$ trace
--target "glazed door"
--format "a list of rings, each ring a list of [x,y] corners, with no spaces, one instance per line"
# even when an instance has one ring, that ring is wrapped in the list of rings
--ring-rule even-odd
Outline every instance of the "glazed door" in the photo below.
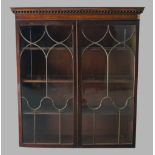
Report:
[[[135,90],[137,81],[136,79],[137,67],[137,41],[136,43],[137,26],[137,22],[113,21],[77,21],[76,23],[71,21],[59,21],[37,22],[19,22],[17,28],[17,33],[19,40],[18,60],[20,88],[19,94],[20,98],[19,109],[21,143],[32,146],[60,146],[64,147],[69,146],[120,146],[126,145],[131,146],[134,142],[135,132],[136,92]]]
[[[118,145],[132,145],[134,142],[135,104],[135,90],[134,92],[135,84],[136,62],[136,22],[123,22],[119,21],[115,22],[109,21],[92,21],[82,22],[82,21],[78,23],[79,47],[79,57],[81,65],[81,81],[80,85],[81,89],[81,103],[80,107],[81,111],[81,145],[85,146]]]
[[[18,56],[19,62],[20,71],[21,103],[20,109],[21,117],[20,121],[22,142],[23,144],[38,145],[50,145],[59,146],[74,145],[74,129],[75,131],[74,122],[75,111],[74,82],[74,57],[75,53],[74,48],[74,25],[72,21],[68,22],[52,21],[54,22],[22,22],[18,24],[19,48]]]

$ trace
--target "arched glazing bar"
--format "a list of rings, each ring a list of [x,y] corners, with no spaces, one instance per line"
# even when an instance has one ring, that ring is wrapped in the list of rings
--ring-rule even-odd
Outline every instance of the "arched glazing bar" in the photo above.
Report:
[[[27,108],[33,112],[33,119],[34,123],[33,130],[34,131],[33,136],[33,143],[36,143],[36,115],[37,111],[41,109],[42,105],[44,104],[44,100],[48,99],[53,107],[58,111],[59,123],[59,134],[58,143],[60,144],[62,143],[61,130],[61,114],[68,106],[69,101],[71,101],[73,97],[73,96],[66,98],[66,101],[64,106],[60,108],[56,106],[56,105],[53,98],[51,98],[48,94],[48,76],[47,63],[49,54],[54,52],[54,48],[60,45],[63,46],[70,55],[71,59],[72,73],[73,75],[73,52],[65,43],[73,34],[73,25],[71,25],[71,29],[69,34],[68,35],[64,40],[58,41],[53,38],[48,32],[47,27],[49,25],[44,25],[44,30],[40,37],[38,39],[34,41],[32,41],[32,32],[31,27],[29,27],[30,31],[29,32],[29,38],[31,39],[27,39],[22,32],[21,29],[19,29],[20,37],[27,43],[25,47],[22,47],[20,54],[20,61],[22,61],[22,57],[24,52],[30,47],[31,59],[31,80],[32,78],[33,73],[32,66],[32,60],[33,62],[32,53],[33,52],[31,49],[32,45],[36,47],[43,53],[45,60],[45,65],[46,63],[45,70],[46,70],[45,73],[46,73],[45,78],[46,91],[45,95],[40,101],[38,106],[36,107],[32,107],[30,103],[31,102],[27,97],[22,95],[21,98],[26,104]],[[53,41],[54,43],[49,49],[47,52],[39,45],[37,43],[43,39],[46,34],[49,38],[49,39]]]
[[[91,107],[87,101],[87,106],[93,113],[93,144],[95,144],[95,134],[94,136],[95,130],[95,112],[101,108],[105,99],[108,98],[110,98],[112,102],[113,107],[117,109],[118,111],[118,123],[117,144],[121,144],[120,143],[121,128],[120,130],[121,122],[121,111],[125,109],[128,105],[130,100],[134,98],[134,94],[135,76],[135,55],[134,50],[125,43],[127,42],[132,39],[132,38],[135,34],[135,32],[134,30],[128,38],[126,38],[126,35],[127,31],[125,28],[124,31],[123,41],[119,41],[112,33],[110,27],[110,25],[107,25],[107,29],[105,33],[98,41],[94,41],[89,38],[84,32],[84,30],[81,30],[81,32],[83,36],[89,43],[82,51],[81,56],[83,56],[87,49],[94,45],[96,45],[100,47],[105,53],[107,58],[107,92],[106,96],[103,96],[100,101],[97,107]],[[109,96],[109,59],[110,55],[114,50],[116,48],[121,45],[122,45],[129,50],[131,54],[133,57],[133,75],[134,73],[133,78],[132,91],[132,95],[127,97],[127,98],[124,105],[120,107],[116,105],[114,100],[113,100],[111,96]],[[116,43],[114,46],[112,46],[109,52],[106,49],[101,43],[101,41],[103,41],[107,35],[108,33],[110,36]],[[104,142],[103,144],[105,144]]]

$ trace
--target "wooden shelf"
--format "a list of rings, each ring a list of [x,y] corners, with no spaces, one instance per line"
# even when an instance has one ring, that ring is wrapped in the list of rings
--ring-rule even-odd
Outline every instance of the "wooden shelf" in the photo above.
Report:
[[[57,111],[41,111],[41,110],[37,112],[27,111],[21,113],[24,115],[59,115],[59,112]],[[100,111],[96,112],[95,111],[96,115],[104,115],[102,116],[106,115],[109,115],[118,116],[118,112],[117,111],[113,112],[115,111],[110,111],[110,110],[108,111],[102,111],[104,112]],[[91,115],[89,116],[93,115],[93,111],[88,109],[89,108],[81,108],[83,109],[82,111],[82,115]],[[69,115],[67,116],[73,115],[73,111],[64,111],[66,112],[61,112],[61,115]],[[132,112],[131,114],[128,110],[126,113],[121,113],[121,115],[126,116],[132,115]],[[86,119],[88,118],[83,118]]]
[[[47,80],[48,83],[73,83],[73,80]],[[22,80],[23,83],[46,83],[46,80]]]
[[[35,115],[33,114],[38,115],[59,115],[59,112],[24,112],[21,114],[26,115]],[[62,112],[61,115],[73,115],[73,112]]]
[[[131,80],[127,79],[127,80],[113,79],[114,80],[109,80],[109,83],[132,83],[133,80]],[[48,83],[72,83],[75,81],[71,80],[47,80]],[[100,83],[98,84],[102,83],[106,83],[108,81],[106,80],[102,79],[104,80],[82,80],[82,83]],[[22,80],[23,83],[46,83],[46,80]]]

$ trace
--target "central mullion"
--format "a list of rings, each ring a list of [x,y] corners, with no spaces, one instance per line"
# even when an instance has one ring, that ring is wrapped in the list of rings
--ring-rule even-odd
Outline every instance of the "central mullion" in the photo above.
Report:
[[[74,54],[74,74],[73,72],[74,80],[74,141],[73,139],[74,143],[74,146],[77,147],[77,136],[78,138],[77,131],[77,102],[78,104],[77,99],[77,67],[76,69],[77,64],[75,63],[77,63],[76,52],[77,45],[76,44],[76,39],[77,41],[76,36],[76,23],[74,22],[72,26],[73,26],[72,33],[72,43]]]

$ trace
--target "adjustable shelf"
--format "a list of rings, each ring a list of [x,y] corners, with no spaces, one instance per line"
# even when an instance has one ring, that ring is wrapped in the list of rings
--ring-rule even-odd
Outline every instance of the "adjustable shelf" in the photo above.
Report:
[[[100,83],[98,84],[102,83],[106,83],[107,82],[106,78],[105,80],[96,80],[92,79],[94,80],[87,79],[89,80],[84,79],[83,81],[82,79],[82,83],[97,83],[95,84]],[[133,80],[126,80],[116,79],[112,79],[114,80],[109,80],[109,83],[133,83]],[[72,83],[75,81],[71,80],[60,80],[56,79],[58,80],[47,80],[48,83]],[[24,80],[26,79],[22,80],[22,83],[46,83],[46,80]]]
[[[57,112],[43,112],[45,111],[41,112],[42,111],[38,112],[23,112],[23,115],[59,115],[59,113]],[[73,115],[73,113],[71,112],[61,112],[61,115]]]
[[[103,110],[94,110],[94,111],[85,106],[82,107],[82,110],[84,115],[88,115],[92,116],[93,113],[95,113],[95,114],[100,116],[107,115],[114,115],[112,116],[118,115],[118,113],[117,109],[113,106],[110,106],[114,109],[113,110],[107,109],[105,111],[104,107],[104,103],[102,109]],[[73,115],[73,112],[70,110],[61,111],[60,113],[58,112],[60,111],[51,111],[48,109],[49,110],[45,110],[29,111],[23,111],[23,113],[21,114],[26,115],[60,115],[60,114],[62,115],[69,116]],[[122,115],[126,115],[127,116],[131,115],[130,110],[129,108],[128,110],[127,110],[124,112],[122,112]]]
[[[73,83],[73,80],[47,80],[48,83]],[[22,80],[23,83],[46,83],[46,80]]]

